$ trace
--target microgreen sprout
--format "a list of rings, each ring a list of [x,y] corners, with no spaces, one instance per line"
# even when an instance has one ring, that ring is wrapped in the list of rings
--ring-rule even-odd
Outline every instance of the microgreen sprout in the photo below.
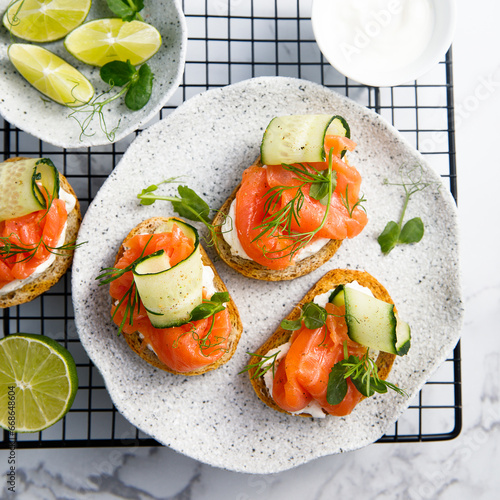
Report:
[[[397,244],[405,244],[416,243],[421,240],[424,234],[424,225],[422,219],[419,217],[412,218],[403,225],[404,216],[410,199],[414,194],[425,189],[430,186],[438,184],[437,182],[427,181],[423,181],[423,170],[422,166],[417,164],[412,168],[407,170],[404,164],[399,170],[401,179],[401,183],[392,183],[387,180],[383,181],[385,185],[402,186],[405,192],[405,198],[402,211],[398,222],[392,221],[387,223],[382,233],[379,235],[378,240],[381,250],[384,254],[388,254]]]
[[[209,245],[213,245],[217,243],[216,233],[220,226],[211,224],[210,214],[211,210],[208,204],[193,190],[186,186],[178,186],[178,192],[179,196],[166,196],[155,194],[161,184],[168,184],[177,182],[178,177],[172,177],[156,184],[154,184],[142,190],[137,196],[140,200],[141,205],[150,205],[158,201],[168,201],[172,204],[174,211],[182,217],[192,221],[204,223],[210,233],[210,238],[205,242]]]
[[[376,363],[369,355],[368,351],[360,358],[353,355],[348,355],[347,346],[347,342],[344,342],[344,359],[338,362],[333,366],[329,376],[327,391],[327,402],[332,405],[336,405],[341,403],[346,395],[348,390],[347,379],[350,378],[356,388],[363,396],[368,397],[372,396],[375,392],[380,393],[386,393],[388,389],[393,390],[402,396],[407,396],[407,393],[402,389],[391,383],[381,379],[378,374],[378,368]]]
[[[276,365],[277,357],[281,351],[277,349],[273,354],[267,355],[262,355],[255,353],[247,352],[248,355],[259,358],[261,359],[257,363],[249,364],[242,370],[238,373],[240,374],[244,373],[253,369],[255,369],[255,371],[250,378],[255,379],[261,377],[271,369],[274,378]]]
[[[125,103],[128,108],[134,111],[141,109],[147,104],[151,96],[154,75],[147,64],[143,64],[137,69],[128,61],[112,61],[102,66],[100,73],[101,79],[110,85],[110,89],[97,95],[87,103],[71,107],[72,111],[69,116],[77,121],[81,129],[80,140],[85,136],[94,135],[88,133],[88,128],[97,115],[100,127],[110,142],[114,141],[116,131],[120,125],[121,119],[112,129],[108,128],[103,110],[111,103],[125,95]],[[116,87],[124,87],[116,93],[111,92]]]
[[[106,0],[109,8],[112,12],[123,20],[129,22],[135,20],[144,21],[143,17],[138,13],[144,8],[144,4],[143,0]]]

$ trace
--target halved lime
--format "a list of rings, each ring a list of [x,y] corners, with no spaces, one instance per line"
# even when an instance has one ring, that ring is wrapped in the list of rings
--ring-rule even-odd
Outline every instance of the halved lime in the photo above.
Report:
[[[153,56],[159,49],[161,45],[161,36],[157,29],[146,23],[137,20],[126,22],[116,18],[111,19],[100,19],[86,23],[69,34],[66,38],[64,43],[67,50],[76,58],[90,65],[101,66],[111,61],[117,60],[125,62],[129,60],[133,66],[141,64]]]
[[[12,63],[24,78],[39,91],[56,102],[68,106],[77,106],[87,103],[94,94],[94,88],[87,78],[75,68],[59,57],[46,49],[34,45],[17,43],[11,45],[8,50],[8,55]]]
[[[12,432],[38,432],[54,424],[68,412],[73,402],[78,386],[78,380],[76,366],[71,354],[63,347],[53,340],[42,335],[24,334],[12,334],[0,340],[0,426]]]
[[[91,5],[91,0],[17,0],[7,9],[3,17],[3,25],[15,36],[33,42],[49,42],[62,38],[82,23],[88,15]]]

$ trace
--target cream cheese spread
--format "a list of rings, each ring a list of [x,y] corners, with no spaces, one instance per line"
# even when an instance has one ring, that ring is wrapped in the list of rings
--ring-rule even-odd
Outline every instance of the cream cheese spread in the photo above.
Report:
[[[230,204],[230,209],[224,223],[221,228],[221,231],[224,239],[230,247],[232,255],[238,256],[244,259],[252,260],[245,251],[239,239],[236,226],[235,209],[236,199]],[[313,255],[323,248],[331,239],[325,238],[320,238],[301,249],[297,254],[295,260],[300,261],[305,259]]]

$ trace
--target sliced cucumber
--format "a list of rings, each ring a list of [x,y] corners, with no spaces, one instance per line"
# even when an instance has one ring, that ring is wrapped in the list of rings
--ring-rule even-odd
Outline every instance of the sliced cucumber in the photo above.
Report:
[[[273,118],[264,133],[261,145],[261,160],[263,164],[272,165],[278,165],[282,163],[322,162],[326,161],[326,152],[324,146],[325,135],[329,134],[350,137],[350,129],[344,118],[337,115],[292,115]]]
[[[396,319],[394,313],[394,306],[354,289],[348,287],[344,287],[344,293],[346,312],[346,320],[349,337],[356,342],[368,347],[393,354],[397,354],[396,344],[397,340],[396,331]]]
[[[56,168],[50,160],[45,158],[39,159],[32,158],[0,163],[0,221],[21,217],[30,213],[47,208],[46,198],[57,198],[59,191],[59,174]]]
[[[406,355],[411,345],[411,330],[409,325],[405,322],[401,320],[396,313],[396,319],[397,323],[396,330],[396,334],[397,338],[396,347],[397,354],[401,356]]]
[[[329,302],[337,306],[345,306],[346,321],[349,337],[360,344],[377,350],[399,355],[404,355],[409,351],[411,340],[411,334],[409,325],[400,319],[394,312],[394,306],[350,286],[339,285],[334,289],[329,298]]]
[[[188,257],[170,268],[170,260],[163,249],[143,258],[134,266],[133,273],[138,292],[152,325],[157,328],[165,328],[182,325],[189,321],[191,311],[202,302],[203,271],[198,234],[195,228],[177,219],[170,219],[167,223],[158,228],[154,233],[170,232],[175,223],[194,243],[194,250]]]
[[[339,307],[345,305],[344,298],[344,285],[339,285],[334,289],[329,298],[328,302],[329,302]]]

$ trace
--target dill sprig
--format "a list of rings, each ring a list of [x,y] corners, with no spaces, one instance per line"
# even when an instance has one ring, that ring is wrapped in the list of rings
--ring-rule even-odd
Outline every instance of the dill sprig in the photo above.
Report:
[[[65,256],[69,252],[74,250],[86,242],[83,242],[75,245],[74,242],[69,242],[57,247],[50,246],[43,240],[43,236],[37,243],[29,244],[18,244],[12,241],[10,238],[17,235],[12,234],[11,236],[0,237],[0,257],[5,261],[21,254],[28,254],[20,260],[16,261],[16,263],[29,261],[35,256],[41,246],[44,248],[50,253],[56,255]]]
[[[288,239],[292,242],[278,251],[270,251],[263,248],[264,253],[269,259],[288,257],[292,258],[299,251],[310,243],[318,232],[324,227],[330,210],[330,201],[336,186],[336,172],[333,168],[333,149],[330,149],[328,157],[328,166],[326,174],[309,165],[310,171],[304,164],[294,165],[282,164],[283,168],[295,174],[295,176],[301,183],[295,186],[277,186],[270,189],[265,195],[266,199],[264,209],[266,213],[273,212],[277,207],[285,191],[292,189],[297,190],[293,198],[280,209],[264,218],[262,222],[254,229],[261,229],[252,241],[257,241],[265,236],[269,238],[275,237],[279,239]],[[293,221],[300,226],[300,214],[305,198],[303,189],[310,184],[310,196],[325,206],[325,212],[321,221],[316,229],[304,233],[292,230]],[[271,254],[278,252],[281,254],[275,257]]]
[[[128,317],[129,325],[133,325],[133,314],[136,307],[138,314],[141,306],[140,297],[133,279],[132,283],[125,293],[116,305],[112,317],[113,321],[117,312],[123,303],[126,304],[123,318],[119,326],[118,335],[120,335]],[[101,274],[95,278],[95,279],[100,281],[98,286],[102,286],[108,284],[124,275],[126,272],[131,272],[134,267],[143,256],[153,236],[151,235],[138,258],[124,268],[109,267],[105,268],[101,268]]]
[[[350,207],[348,190],[349,186],[347,183],[346,187],[345,196],[341,193],[340,195],[341,201],[348,213],[350,218],[352,218],[354,210],[358,207],[362,209],[362,210],[366,212],[366,210],[362,204],[363,203],[367,201],[364,197],[364,195],[361,195],[361,199],[360,197],[357,202],[351,207]]]
[[[225,337],[216,336],[214,339],[210,339],[215,323],[215,311],[210,318],[212,318],[210,327],[205,335],[201,337],[198,333],[194,324],[190,322],[191,328],[185,332],[181,333],[178,338],[174,342],[172,347],[177,348],[182,337],[190,333],[191,333],[193,340],[199,344],[201,354],[205,357],[207,357],[217,351],[222,350],[228,352],[226,348],[221,347],[214,349],[219,346],[227,340]],[[213,349],[210,354],[203,352],[209,349]]]

